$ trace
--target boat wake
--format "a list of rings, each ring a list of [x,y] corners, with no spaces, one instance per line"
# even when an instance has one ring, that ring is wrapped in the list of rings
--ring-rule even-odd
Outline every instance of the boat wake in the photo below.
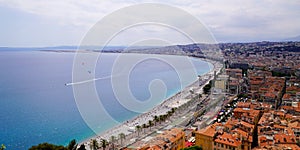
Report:
[[[83,84],[95,81],[99,80],[103,80],[112,78],[112,76],[105,76],[107,77],[96,78],[92,78],[94,79],[87,80],[76,82],[65,83],[66,86],[70,86],[75,85]]]

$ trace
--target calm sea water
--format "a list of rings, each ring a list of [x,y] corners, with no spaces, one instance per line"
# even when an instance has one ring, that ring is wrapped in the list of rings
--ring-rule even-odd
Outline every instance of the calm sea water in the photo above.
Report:
[[[59,53],[49,52],[29,51],[27,52],[0,52],[0,142],[6,145],[8,149],[27,149],[32,146],[44,142],[66,145],[72,138],[81,141],[95,134],[84,122],[77,108],[73,95],[71,86],[65,86],[65,83],[71,82],[72,78],[72,69],[74,53]],[[164,81],[167,88],[167,98],[179,91],[181,87],[176,72],[168,65],[159,61],[154,60],[150,60],[139,64],[131,73],[130,88],[134,96],[142,100],[149,98],[150,94],[147,89],[151,80],[159,78]],[[101,80],[96,82],[97,90],[101,95],[102,99],[107,100],[103,104],[110,115],[118,121],[122,122],[139,114],[129,111],[117,102],[112,90],[111,82],[108,78],[107,80]],[[96,76],[98,77],[110,75],[112,66],[118,54],[103,54],[96,69]],[[211,64],[194,59],[192,60],[197,70],[198,74],[203,74],[209,71]],[[104,130],[109,128],[114,124],[109,122],[103,122]],[[190,83],[196,79],[189,78],[184,80]]]

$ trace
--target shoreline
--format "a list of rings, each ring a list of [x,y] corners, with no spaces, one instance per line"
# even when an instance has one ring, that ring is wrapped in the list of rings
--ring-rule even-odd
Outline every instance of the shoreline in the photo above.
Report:
[[[213,67],[206,73],[202,75],[200,75],[200,80],[206,82],[203,82],[199,83],[199,77],[194,81],[190,84],[185,87],[181,90],[165,99],[159,104],[153,108],[144,113],[140,114],[109,129],[101,133],[83,140],[79,145],[84,144],[88,150],[90,148],[89,144],[92,139],[96,139],[99,143],[101,139],[105,139],[109,141],[111,136],[115,136],[118,140],[118,134],[123,133],[127,136],[133,133],[135,133],[135,127],[138,125],[142,126],[144,124],[148,124],[148,120],[153,120],[154,116],[164,115],[165,114],[173,108],[179,107],[189,101],[190,100],[185,98],[190,95],[190,90],[192,89],[196,89],[195,93],[197,93],[202,94],[203,88],[209,81],[213,79],[214,72],[219,73],[222,67],[221,63],[213,60],[194,57],[192,57],[210,63]]]

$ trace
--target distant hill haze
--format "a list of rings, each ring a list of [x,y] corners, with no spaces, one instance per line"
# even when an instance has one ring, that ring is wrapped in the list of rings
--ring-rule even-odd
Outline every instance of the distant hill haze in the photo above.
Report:
[[[297,36],[285,39],[282,41],[300,41],[300,35]]]

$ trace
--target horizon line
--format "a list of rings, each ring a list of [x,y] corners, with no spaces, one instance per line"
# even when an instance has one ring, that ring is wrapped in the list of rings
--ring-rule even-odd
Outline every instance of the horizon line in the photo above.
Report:
[[[249,41],[231,42],[226,42],[208,43],[189,43],[183,44],[177,43],[179,44],[165,45],[145,45],[129,46],[132,47],[165,47],[169,46],[184,45],[201,44],[213,45],[214,44],[222,44],[235,43],[237,44],[242,43],[246,44],[253,43],[260,43],[264,42],[275,43],[283,43],[296,42],[300,42],[300,40],[291,40],[273,41],[264,40],[260,41]],[[40,48],[59,48],[63,47],[72,49],[75,47],[77,48],[81,46],[77,45],[57,45],[55,46],[0,46],[0,48]],[[85,45],[80,47],[114,47],[125,48],[128,46],[120,45],[110,45],[106,46],[94,45]]]

